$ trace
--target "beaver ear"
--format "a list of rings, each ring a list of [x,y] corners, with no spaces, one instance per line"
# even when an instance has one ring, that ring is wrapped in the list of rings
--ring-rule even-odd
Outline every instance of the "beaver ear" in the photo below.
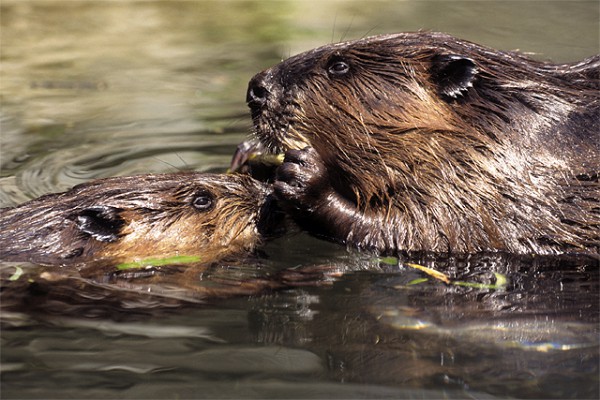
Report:
[[[119,239],[121,229],[124,225],[125,221],[120,215],[122,210],[117,208],[106,206],[99,206],[83,209],[71,217],[82,232],[87,234],[99,241],[106,242],[113,242]]]
[[[473,83],[478,72],[475,62],[472,59],[458,55],[439,55],[434,58],[431,73],[435,83],[436,83],[441,94],[452,99],[456,99],[462,96],[467,92],[469,88],[473,87]]]

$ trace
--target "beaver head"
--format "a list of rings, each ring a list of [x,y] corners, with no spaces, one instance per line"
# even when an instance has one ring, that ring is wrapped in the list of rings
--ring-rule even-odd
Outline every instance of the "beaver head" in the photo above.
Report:
[[[557,246],[598,246],[599,213],[600,127],[599,56],[574,64],[555,65],[535,61],[516,53],[500,52],[438,33],[417,32],[372,37],[356,41],[328,45],[293,57],[256,75],[249,83],[247,97],[259,141],[274,152],[313,147],[327,174],[327,185],[347,203],[345,211],[379,216],[373,224],[392,225],[397,237],[378,240],[377,226],[360,235],[359,245],[381,249],[474,251],[488,249],[524,252],[545,252]],[[342,242],[356,242],[357,232],[343,232]],[[310,210],[315,207],[300,204],[295,207]]]
[[[0,259],[8,261],[30,261],[42,264],[72,264],[105,258],[113,260],[138,260],[150,257],[165,257],[183,255],[198,255],[201,261],[210,261],[221,255],[250,250],[274,227],[271,223],[274,210],[267,186],[246,176],[193,173],[162,174],[102,179],[79,185],[64,193],[47,195],[13,208],[0,210]]]

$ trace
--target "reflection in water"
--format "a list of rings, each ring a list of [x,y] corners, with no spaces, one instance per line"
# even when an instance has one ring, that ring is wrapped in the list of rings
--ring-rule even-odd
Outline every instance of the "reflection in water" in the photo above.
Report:
[[[257,340],[262,343],[276,343],[307,347],[320,354],[329,364],[330,371],[338,380],[424,388],[431,387],[468,390],[520,397],[593,397],[597,394],[598,330],[598,269],[595,260],[551,259],[531,260],[499,255],[443,259],[433,262],[439,270],[460,272],[463,280],[472,281],[491,271],[506,274],[510,282],[506,290],[480,290],[449,286],[436,282],[411,284],[418,272],[403,270],[393,273],[357,273],[341,278],[327,294],[316,295],[314,290],[278,294],[269,298],[268,302],[257,300],[250,318]],[[575,378],[582,386],[574,387],[571,383]],[[464,264],[469,264],[470,272],[465,273]],[[574,302],[573,292],[578,292]],[[570,273],[577,268],[579,273]]]
[[[598,398],[599,272],[597,259],[518,258],[497,254],[461,258],[426,254],[407,260],[441,270],[454,280],[492,284],[495,271],[509,278],[504,290],[445,285],[412,268],[381,264],[367,256],[350,253],[337,246],[299,235],[275,240],[254,257],[217,265],[150,269],[137,274],[109,274],[0,263],[2,294],[2,397],[57,398],[196,398],[200,397],[271,398],[454,398],[475,397]],[[3,0],[1,5],[2,47],[0,206],[13,205],[45,193],[61,191],[92,178],[178,170],[225,171],[236,145],[247,137],[251,127],[243,96],[250,76],[292,54],[339,39],[354,39],[368,34],[423,29],[439,30],[501,49],[519,49],[559,61],[573,61],[598,52],[598,7],[594,2],[378,2],[376,7],[355,1],[242,1],[126,2]]]
[[[28,363],[51,365],[53,369],[82,373],[88,371],[108,379],[111,371],[128,371],[131,394],[141,396],[145,374],[158,374],[174,368],[180,380],[200,386],[214,374],[252,382],[256,373],[284,380],[286,376],[313,381],[316,389],[322,379],[379,386],[380,390],[396,387],[414,391],[435,388],[453,393],[487,393],[523,397],[594,397],[597,393],[599,272],[595,260],[576,258],[520,258],[498,254],[443,258],[433,255],[420,256],[407,261],[434,264],[437,269],[466,281],[482,281],[492,271],[506,275],[509,284],[503,290],[486,290],[446,285],[436,280],[414,282],[424,274],[409,268],[380,264],[377,260],[342,252],[330,253],[329,263],[313,264],[309,261],[281,270],[283,259],[272,263],[265,256],[236,265],[157,270],[141,274],[88,276],[45,271],[33,266],[10,282],[15,266],[5,266],[2,293],[4,337],[13,354],[21,354]],[[24,364],[10,365],[12,379],[44,379]],[[84,343],[101,332],[103,338],[83,348],[69,346],[61,333],[65,329]],[[40,352],[38,335],[49,330],[59,344],[46,344],[48,350]],[[93,362],[77,363],[92,347],[95,355]],[[291,365],[273,367],[275,353]],[[146,346],[131,345],[137,336]],[[113,339],[126,344],[117,351]],[[320,246],[318,242],[308,240],[303,245]],[[236,297],[217,301],[219,296]],[[245,361],[254,367],[243,367]]]

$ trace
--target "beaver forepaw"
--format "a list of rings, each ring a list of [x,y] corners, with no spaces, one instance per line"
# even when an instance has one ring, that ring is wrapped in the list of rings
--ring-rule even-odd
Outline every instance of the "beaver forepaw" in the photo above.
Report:
[[[277,197],[282,201],[298,208],[311,208],[312,205],[319,201],[324,191],[322,186],[327,184],[326,169],[321,159],[314,149],[309,146],[301,150],[289,150],[285,155],[283,163],[277,170],[276,180],[274,186]]]

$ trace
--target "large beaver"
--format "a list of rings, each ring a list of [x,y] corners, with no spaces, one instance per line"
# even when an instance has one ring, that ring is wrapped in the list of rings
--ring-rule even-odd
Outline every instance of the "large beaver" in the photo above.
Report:
[[[517,53],[497,51],[439,33],[419,32],[380,36],[322,47],[293,57],[256,75],[250,82],[247,97],[258,138],[271,152],[288,152],[280,169],[275,191],[301,226],[313,233],[362,248],[388,253],[417,250],[467,252],[488,250],[547,254],[576,251],[597,254],[600,243],[600,187],[598,179],[600,168],[600,56],[576,63],[558,65],[535,61]]]
[[[194,173],[177,173],[102,179],[79,185],[64,193],[46,195],[13,208],[0,209],[0,259],[6,261],[27,261],[47,265],[83,263],[100,259],[129,261],[152,257],[199,256],[201,261],[210,261],[221,255],[250,250],[265,236],[274,231],[277,214],[268,186],[247,176]]]

